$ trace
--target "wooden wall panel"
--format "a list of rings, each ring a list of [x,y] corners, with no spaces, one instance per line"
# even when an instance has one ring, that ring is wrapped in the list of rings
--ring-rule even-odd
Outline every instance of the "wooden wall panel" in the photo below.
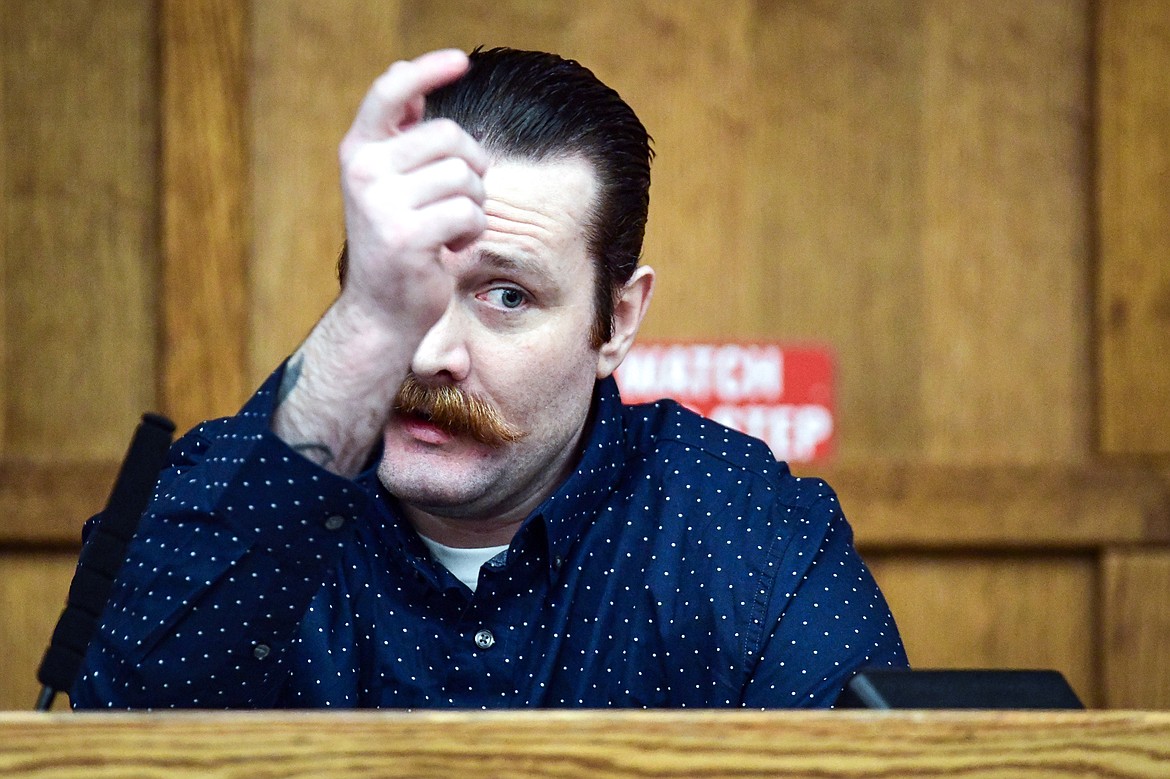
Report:
[[[749,153],[760,171],[760,237],[754,249],[769,278],[762,293],[770,301],[776,337],[826,338],[840,353],[840,456],[843,461],[896,458],[961,463],[1078,461],[1087,455],[1086,326],[1087,211],[1085,142],[1088,29],[1084,5],[1056,4],[767,4],[772,13],[754,26],[760,42],[753,50],[770,76],[757,90],[764,104],[765,146]]]
[[[251,125],[251,169],[254,186],[251,267],[249,386],[257,386],[300,342],[337,293],[335,262],[344,234],[338,175],[337,147],[370,83],[394,60],[405,56],[397,45],[398,3],[299,0],[285,3],[254,3],[252,8]]]
[[[76,560],[76,551],[14,552],[0,549],[0,633],[0,709],[33,709],[40,687],[36,679],[36,673],[55,624],[64,605]],[[58,696],[54,709],[68,709],[67,697]]]
[[[1098,705],[1102,698],[1097,675],[1097,652],[1093,638],[1098,632],[1096,559],[1091,555],[952,555],[872,555],[867,559],[891,606],[913,665],[924,668],[1051,668],[1062,672],[1087,706]]]
[[[1158,550],[1120,549],[1108,553],[1104,558],[1102,596],[1104,623],[1102,631],[1103,643],[1105,705],[1115,707],[1170,709],[1170,566],[1170,549],[1164,547]]]
[[[923,4],[893,1],[873,3],[769,3],[753,28],[752,46],[759,77],[749,104],[760,108],[761,141],[744,152],[753,162],[747,198],[752,202],[753,260],[762,269],[756,307],[759,333],[774,337],[828,343],[838,354],[838,459],[849,463],[881,451],[884,457],[902,460],[920,457],[925,433],[920,405],[923,358],[923,274],[921,254],[924,57]]]
[[[96,4],[51,0],[41,3],[0,4],[0,68],[5,158],[0,189],[0,239],[3,243],[4,347],[0,376],[4,423],[0,454],[44,460],[117,457],[140,414],[155,403],[154,324],[156,229],[154,14],[152,5],[126,0]]]
[[[6,79],[4,75],[4,66],[0,64],[0,458],[3,458],[6,448],[7,397],[9,393],[8,382],[5,378],[7,366],[7,331],[8,327],[6,310],[7,290],[7,229],[8,220],[7,216],[9,193],[7,170],[8,143],[7,120],[8,108]],[[11,21],[0,8],[0,39],[8,40]],[[4,60],[0,52],[0,63]]]
[[[1099,211],[1099,261],[1097,267],[1098,374],[1100,445],[1107,454],[1170,454],[1170,302],[1170,89],[1166,89],[1170,65],[1170,4],[1153,0],[1128,2],[1104,0],[1098,3],[1097,156],[1097,204]]]
[[[1096,550],[1117,544],[1170,543],[1170,487],[1151,474],[1124,470],[1003,467],[903,466],[878,463],[858,468],[835,468],[826,474],[855,530],[859,545],[884,550],[941,550],[961,548],[989,550]]]
[[[161,349],[163,408],[183,431],[204,418],[233,413],[249,395],[246,377],[248,286],[247,266],[250,243],[250,195],[248,160],[248,26],[247,5],[229,0],[162,0],[160,18],[162,88],[160,97],[161,133],[163,272]]]
[[[926,430],[922,455],[935,462],[1049,463],[1082,460],[1088,453],[1087,335],[1088,331],[1088,150],[1089,16],[1084,2],[1036,0],[1024,3],[929,3],[924,33],[927,50],[922,156],[924,219],[922,242],[926,343],[920,407]]]
[[[114,460],[122,455],[138,417],[157,402],[155,351],[157,259],[156,18],[153,5],[129,0],[87,3],[55,1],[0,3],[0,274],[3,278],[0,309],[0,592],[0,707],[31,709],[38,693],[35,673],[70,582],[81,524],[106,499]]]
[[[85,521],[104,507],[117,473],[117,464],[113,462],[78,462],[46,464],[27,460],[0,460],[0,554],[8,544],[28,550],[44,547],[74,546],[79,543],[81,530]]]

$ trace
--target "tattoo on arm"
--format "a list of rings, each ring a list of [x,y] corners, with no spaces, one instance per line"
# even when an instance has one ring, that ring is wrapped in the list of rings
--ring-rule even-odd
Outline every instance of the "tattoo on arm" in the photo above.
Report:
[[[277,406],[279,407],[289,396],[301,377],[304,363],[304,355],[299,351],[289,359],[286,365],[277,394]],[[335,454],[327,445],[317,442],[304,442],[302,443],[290,444],[290,448],[321,467],[327,467],[335,458]]]
[[[287,398],[299,380],[303,370],[304,357],[301,352],[297,352],[287,363],[285,369],[277,394],[277,405],[282,404]]]

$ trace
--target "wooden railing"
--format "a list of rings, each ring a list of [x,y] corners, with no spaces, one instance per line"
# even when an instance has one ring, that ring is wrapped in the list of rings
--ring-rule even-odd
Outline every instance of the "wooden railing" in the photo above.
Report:
[[[571,777],[772,777],[776,776],[1001,777],[1053,776],[1170,777],[1170,712],[970,712],[948,711],[884,712],[475,712],[431,713],[381,712],[4,714],[0,716],[0,775],[8,777],[202,777],[313,776],[449,777],[542,776]]]

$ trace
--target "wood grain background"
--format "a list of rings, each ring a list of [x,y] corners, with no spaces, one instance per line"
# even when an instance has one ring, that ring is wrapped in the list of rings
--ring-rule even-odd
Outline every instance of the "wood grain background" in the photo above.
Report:
[[[652,337],[738,337],[823,342],[838,355],[839,452],[829,475],[899,619],[916,665],[1055,667],[1095,706],[1170,707],[1170,207],[1170,5],[1156,0],[939,1],[625,0],[286,0],[277,3],[212,0],[13,0],[0,5],[0,705],[26,709],[35,697],[33,673],[68,584],[80,523],[99,506],[140,412],[162,410],[185,428],[203,418],[230,413],[305,334],[336,292],[333,264],[342,236],[335,148],[369,82],[390,62],[438,46],[507,45],[554,50],[581,60],[628,98],[655,137],[658,154],[645,256],[661,279],[645,332]]]

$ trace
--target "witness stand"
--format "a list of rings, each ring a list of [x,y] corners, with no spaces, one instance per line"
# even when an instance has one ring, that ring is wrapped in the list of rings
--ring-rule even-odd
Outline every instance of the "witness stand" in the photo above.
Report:
[[[1165,777],[1170,776],[1170,712],[1078,711],[836,711],[811,712],[677,711],[376,712],[0,713],[0,775],[7,777],[261,777],[274,776],[353,777],[547,776],[564,777],[866,777]]]

